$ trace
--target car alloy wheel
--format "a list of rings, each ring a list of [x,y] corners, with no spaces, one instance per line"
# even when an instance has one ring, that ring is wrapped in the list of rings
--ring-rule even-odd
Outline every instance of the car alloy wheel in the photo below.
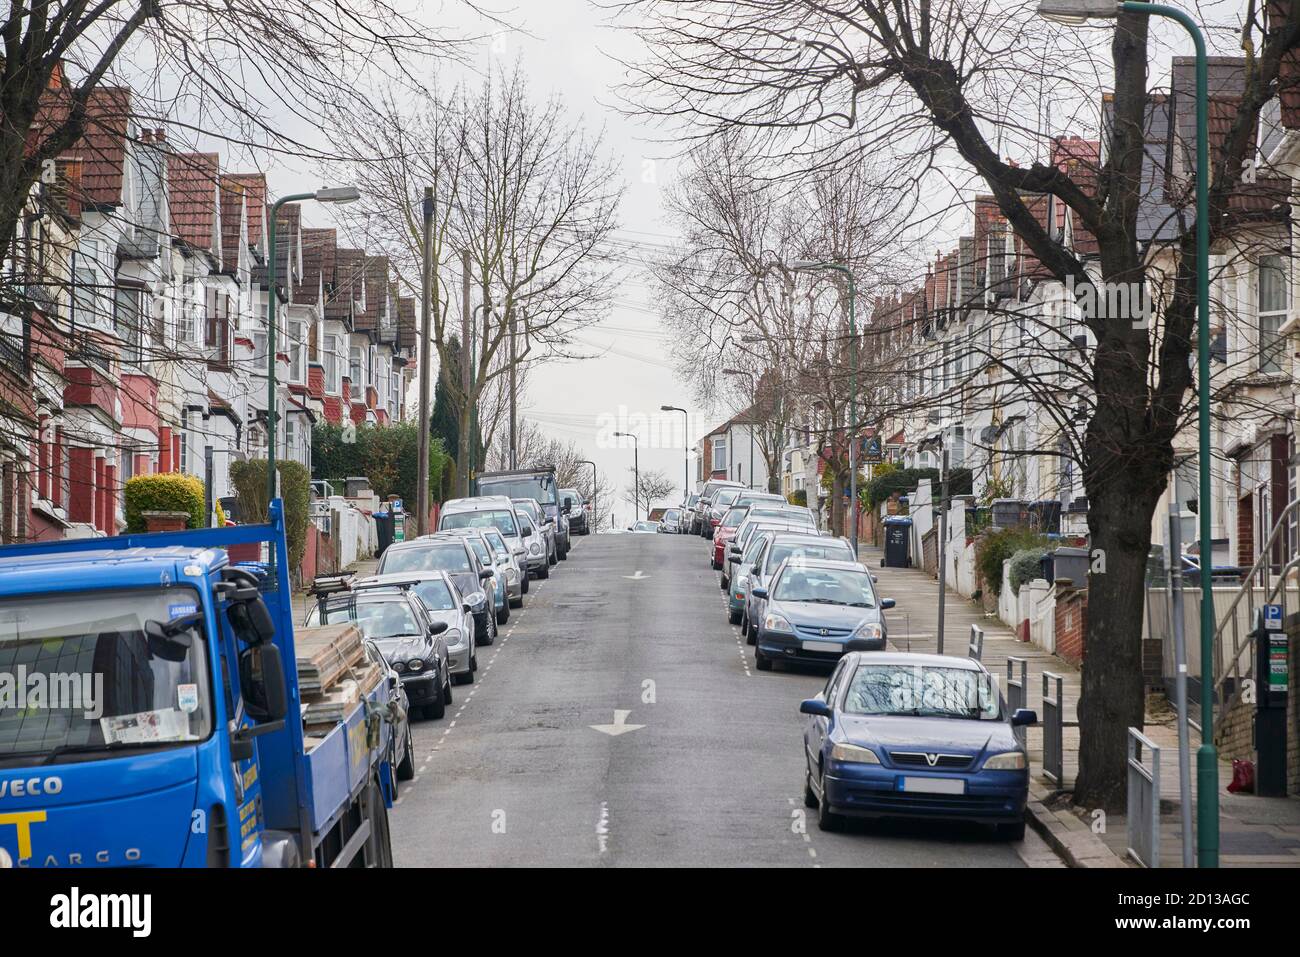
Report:
[[[440,683],[438,687],[434,701],[430,704],[424,706],[423,711],[425,718],[435,720],[443,718],[445,714],[447,701],[446,701],[444,684]]]

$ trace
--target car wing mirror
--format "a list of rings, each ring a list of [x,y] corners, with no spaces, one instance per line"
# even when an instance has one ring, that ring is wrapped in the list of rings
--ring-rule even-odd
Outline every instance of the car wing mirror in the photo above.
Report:
[[[1033,709],[1021,708],[1012,713],[1010,724],[1014,727],[1026,726],[1037,724],[1038,720],[1037,714]]]
[[[832,715],[832,710],[828,703],[818,698],[811,698],[801,702],[799,710],[804,714],[812,715],[830,718]]]
[[[448,623],[444,621],[430,622],[429,629],[429,636],[436,636],[445,632],[448,630]]]
[[[895,607],[896,603],[894,599],[890,598],[885,598],[880,600],[880,608],[883,610],[891,609]]]
[[[762,599],[768,599],[768,591],[765,587],[759,586],[751,589],[751,593],[754,597]]]
[[[480,580],[486,580],[492,577],[493,573],[492,570],[484,568],[485,569],[481,569],[478,576]]]

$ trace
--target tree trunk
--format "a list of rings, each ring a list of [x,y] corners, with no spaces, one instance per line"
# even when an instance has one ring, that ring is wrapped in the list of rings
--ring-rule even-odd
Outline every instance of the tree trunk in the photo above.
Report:
[[[1081,694],[1078,705],[1080,731],[1079,775],[1073,792],[1076,806],[1122,813],[1125,808],[1127,779],[1126,762],[1127,728],[1143,728],[1145,702],[1142,667],[1142,629],[1145,595],[1145,570],[1151,542],[1151,522],[1163,480],[1145,484],[1132,474],[1109,481],[1095,491],[1089,487],[1090,573]]]
[[[845,490],[844,474],[837,470],[833,472],[829,504],[829,511],[831,526],[831,532],[834,537],[844,536],[844,515],[843,498]]]

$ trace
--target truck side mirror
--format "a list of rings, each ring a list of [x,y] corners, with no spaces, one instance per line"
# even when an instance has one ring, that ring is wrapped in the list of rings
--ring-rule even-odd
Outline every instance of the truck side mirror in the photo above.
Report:
[[[572,510],[572,503],[566,501],[562,506],[562,510],[565,515],[570,514]]]
[[[245,710],[251,719],[259,723],[279,721],[285,718],[288,708],[286,682],[279,646],[266,642],[243,650],[239,657],[239,669],[241,689]]]
[[[262,597],[259,593],[252,600],[239,600],[229,603],[226,610],[227,618],[236,637],[242,642],[248,645],[258,645],[269,643],[275,634],[274,621]]]

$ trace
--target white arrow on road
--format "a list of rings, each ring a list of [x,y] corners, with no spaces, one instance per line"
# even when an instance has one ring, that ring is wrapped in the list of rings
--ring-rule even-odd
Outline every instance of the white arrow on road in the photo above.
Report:
[[[626,720],[631,710],[616,710],[614,712],[614,719],[613,724],[602,724],[588,726],[610,736],[617,736],[646,727],[645,725],[637,724],[626,724]]]
[[[622,576],[624,579],[636,581],[645,580],[651,577],[644,574],[643,571],[638,569],[633,576]]]

